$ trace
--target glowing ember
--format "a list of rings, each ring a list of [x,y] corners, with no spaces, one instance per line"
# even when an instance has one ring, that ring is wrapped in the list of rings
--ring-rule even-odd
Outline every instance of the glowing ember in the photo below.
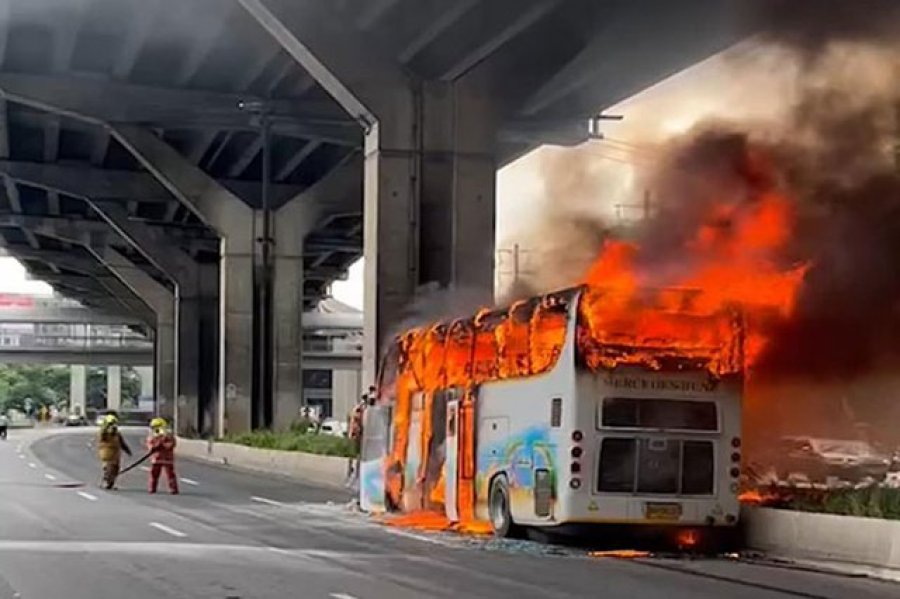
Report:
[[[757,489],[753,489],[744,492],[739,495],[738,498],[740,502],[745,504],[752,505],[759,505],[763,503],[764,499]]]
[[[676,541],[679,548],[684,549],[691,549],[697,547],[700,542],[700,534],[698,531],[690,529],[685,529],[678,533]]]
[[[407,528],[424,531],[437,532],[451,531],[475,535],[487,535],[492,534],[492,529],[489,523],[477,521],[467,522],[451,522],[445,515],[432,511],[417,511],[401,514],[393,514],[382,518],[381,522],[387,526]]]
[[[621,550],[593,551],[588,553],[588,557],[607,558],[631,559],[651,557],[651,553],[647,551],[624,549]]]

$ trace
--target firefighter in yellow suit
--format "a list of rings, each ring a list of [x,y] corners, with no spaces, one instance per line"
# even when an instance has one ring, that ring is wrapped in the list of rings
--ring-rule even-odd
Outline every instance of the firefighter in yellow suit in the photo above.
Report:
[[[123,450],[128,456],[132,455],[131,451],[120,432],[118,428],[118,420],[115,415],[109,414],[103,419],[98,435],[98,456],[102,465],[102,479],[103,487],[107,489],[113,489],[120,470],[121,454]]]

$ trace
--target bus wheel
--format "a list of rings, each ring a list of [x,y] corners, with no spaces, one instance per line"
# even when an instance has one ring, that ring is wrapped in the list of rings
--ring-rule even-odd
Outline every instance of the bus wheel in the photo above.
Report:
[[[508,484],[505,476],[497,476],[492,483],[489,496],[489,514],[491,523],[495,536],[502,538],[514,538],[519,536],[520,528],[513,521],[511,517]]]

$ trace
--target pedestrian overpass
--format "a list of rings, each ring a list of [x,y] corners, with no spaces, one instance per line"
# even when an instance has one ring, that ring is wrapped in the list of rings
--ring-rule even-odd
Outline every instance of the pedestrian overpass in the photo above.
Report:
[[[56,303],[45,301],[42,306],[29,303],[0,306],[0,363],[15,363],[111,366],[154,366],[155,342],[152,330],[146,330],[138,318],[110,313],[69,303]],[[303,317],[303,369],[317,369],[358,371],[361,367],[362,339],[362,313],[311,311]]]

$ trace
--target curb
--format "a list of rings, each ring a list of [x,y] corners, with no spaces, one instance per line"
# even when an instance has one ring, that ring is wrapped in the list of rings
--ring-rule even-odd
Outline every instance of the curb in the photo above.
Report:
[[[851,576],[864,576],[900,582],[900,521],[888,520],[745,506],[742,510],[748,548],[764,551],[768,558]]]
[[[303,482],[344,490],[347,471],[347,458],[286,451],[261,449],[228,443],[221,443],[205,440],[188,439],[179,437],[176,452],[179,456],[213,463],[222,466],[229,466],[289,478]]]

